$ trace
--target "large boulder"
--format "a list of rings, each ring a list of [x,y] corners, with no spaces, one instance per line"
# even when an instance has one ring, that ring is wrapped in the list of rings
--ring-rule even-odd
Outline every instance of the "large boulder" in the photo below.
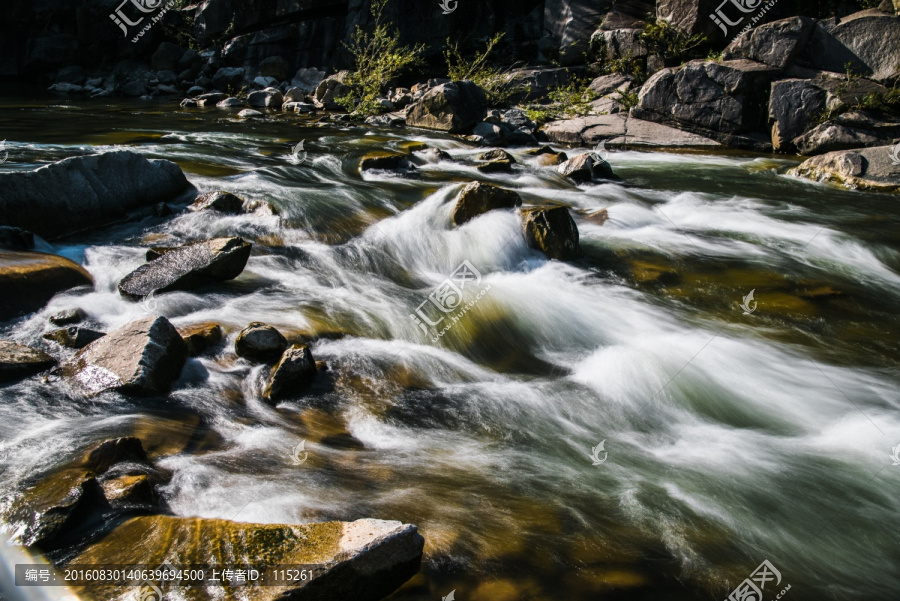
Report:
[[[79,265],[68,259],[54,255],[28,251],[0,251],[0,299],[0,320],[9,320],[21,314],[32,312],[41,308],[54,296],[59,292],[79,286],[93,286],[92,277]]]
[[[593,146],[605,140],[608,147],[629,147],[642,148],[665,147],[669,148],[704,149],[720,146],[719,142],[703,136],[658,123],[629,117],[623,114],[582,117],[552,122],[545,125],[542,131],[551,142],[584,146]]]
[[[63,375],[80,385],[93,395],[108,390],[117,390],[125,394],[138,395],[164,394],[168,391],[172,382],[178,378],[187,357],[186,345],[176,329],[166,318],[159,316],[149,316],[120,327],[82,349],[70,360],[61,367]]]
[[[53,367],[57,363],[54,358],[37,349],[9,341],[0,340],[0,382],[12,381],[27,377]]]
[[[563,206],[555,207],[532,207],[522,210],[523,223],[527,242],[531,247],[543,251],[549,258],[566,261],[580,258],[583,254],[580,246],[578,229],[567,208]]]
[[[211,283],[230,280],[239,276],[245,267],[250,255],[252,245],[240,238],[219,238],[191,244],[168,251],[158,258],[140,267],[127,276],[120,282],[118,287],[121,294],[133,298],[142,298],[154,292],[165,292],[175,290],[186,290]]]
[[[771,133],[773,149],[777,151],[790,151],[794,149],[793,140],[811,128],[813,117],[826,109],[827,92],[809,80],[801,79],[778,80],[772,84],[769,106],[769,118],[772,125]]]
[[[212,78],[212,87],[221,91],[227,91],[230,89],[236,89],[240,87],[245,76],[245,72],[243,68],[235,67],[222,67],[216,72]]]
[[[560,67],[529,67],[511,70],[506,76],[510,87],[516,91],[511,98],[511,102],[521,102],[527,99],[538,99],[546,97],[551,89],[564,86],[571,78],[576,70]]]
[[[866,111],[852,111],[840,115],[834,119],[819,125],[793,140],[793,144],[802,155],[815,155],[833,151],[886,145],[900,138],[900,121],[877,118]]]
[[[460,225],[486,212],[497,209],[506,209],[521,206],[522,200],[518,193],[494,185],[477,182],[473,182],[465,185],[458,198],[453,213],[453,221],[455,225]]]
[[[282,94],[277,88],[264,88],[266,89],[256,91],[249,94],[247,101],[251,107],[281,109],[284,100]]]
[[[794,17],[764,24],[752,29],[739,37],[727,47],[723,53],[723,58],[727,60],[736,59],[747,59],[764,63],[779,68],[786,68],[804,48],[816,24],[814,20],[806,17]]]
[[[345,83],[349,75],[348,71],[342,71],[323,80],[316,86],[313,98],[316,107],[331,110],[337,110],[342,108],[337,102],[337,100],[347,95],[350,89]]]
[[[166,160],[150,159],[129,151],[118,151],[103,154],[69,158],[34,170],[0,173],[0,225],[21,227],[45,238],[54,238],[122,220],[133,210],[174,199],[192,187],[177,164]]]
[[[484,91],[471,81],[456,81],[439,85],[427,91],[424,96],[412,104],[407,114],[407,124],[411,126],[440,130],[452,133],[466,132],[483,120],[487,113],[487,101]]]
[[[761,149],[767,149],[769,136],[762,133],[766,125],[766,107],[770,94],[770,83],[780,70],[764,63],[742,59],[727,61],[692,61],[679,68],[663,69],[652,76],[640,90],[638,104],[632,111],[632,117],[664,123],[707,136],[733,146]]]
[[[279,584],[242,583],[235,585],[225,582],[216,588],[223,599],[244,598],[260,601],[287,599],[298,601],[344,600],[349,601],[377,601],[387,596],[419,571],[424,541],[415,526],[393,521],[364,519],[353,522],[326,522],[306,524],[253,524],[214,519],[159,516],[134,516],[69,560],[72,565],[137,565],[158,566],[165,563],[186,568],[191,565],[252,566],[269,582],[275,577],[271,570],[278,566],[314,567],[305,579],[282,580]],[[134,587],[94,585],[76,588],[75,592],[86,601],[104,601],[133,594]]]
[[[607,161],[603,160],[599,160],[589,153],[584,153],[564,162],[557,167],[558,173],[575,181],[581,183],[591,182],[594,179],[615,179],[616,177]]]
[[[267,324],[259,322],[255,322],[250,324],[239,333],[235,341],[235,351],[237,355],[253,361],[268,363],[277,361],[288,346],[286,338],[275,328]]]
[[[852,188],[894,192],[900,192],[900,167],[894,161],[897,147],[887,146],[862,149],[832,152],[811,158],[789,172],[790,174],[819,181],[825,181]]]
[[[243,207],[244,201],[235,195],[225,191],[213,191],[200,195],[189,207],[190,211],[212,210],[223,213],[230,214],[239,214],[243,212]]]
[[[285,351],[279,361],[272,369],[267,380],[263,393],[263,398],[270,403],[301,393],[312,384],[317,372],[316,364],[310,349],[305,345],[293,345]]]

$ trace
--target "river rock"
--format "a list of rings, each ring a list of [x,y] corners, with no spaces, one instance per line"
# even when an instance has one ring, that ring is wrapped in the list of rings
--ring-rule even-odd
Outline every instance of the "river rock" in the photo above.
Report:
[[[132,395],[164,394],[168,391],[172,382],[178,378],[187,356],[187,347],[178,332],[166,318],[159,316],[149,316],[120,327],[81,350],[69,361],[62,366],[63,375],[84,387],[92,395],[108,390],[115,390]]]
[[[127,474],[104,480],[101,484],[105,497],[113,509],[153,509],[159,506],[160,501],[153,478],[146,474]]]
[[[473,129],[473,136],[478,138],[478,141],[482,144],[490,146],[507,146],[507,139],[504,130],[500,125],[487,122],[479,122]]]
[[[267,324],[259,322],[255,322],[250,324],[238,334],[235,343],[235,351],[237,355],[253,361],[268,363],[277,362],[288,346],[286,338],[275,328]]]
[[[165,562],[178,566],[198,564],[265,566],[318,566],[311,579],[290,581],[278,586],[225,585],[217,589],[225,599],[246,598],[261,601],[292,599],[298,601],[377,601],[389,595],[420,570],[424,540],[415,527],[394,521],[366,519],[349,522],[325,522],[306,524],[253,524],[213,519],[156,515],[134,517],[120,524],[108,534],[71,559],[71,564],[160,565]],[[133,593],[134,588],[109,586],[83,587],[75,590],[84,601],[104,601]]]
[[[79,286],[92,286],[93,282],[88,272],[71,260],[54,255],[28,251],[0,251],[0,320],[8,320],[25,313],[29,313],[41,308],[58,293]]]
[[[565,261],[579,259],[583,255],[579,242],[579,232],[575,223],[566,207],[534,207],[521,210],[523,218],[525,233],[529,246],[542,251],[550,258]]]
[[[739,37],[728,46],[723,53],[723,58],[727,60],[738,59],[747,59],[764,63],[782,69],[788,66],[804,48],[816,24],[813,19],[797,16],[760,25],[750,30]]]
[[[212,78],[212,87],[219,90],[227,90],[230,88],[239,88],[243,81],[245,73],[244,68],[239,68],[221,67]]]
[[[221,92],[211,92],[197,96],[194,100],[198,106],[203,107],[216,106],[220,103],[229,99],[229,95]]]
[[[512,162],[504,159],[495,160],[480,164],[476,168],[483,173],[495,173],[499,172],[508,173],[512,172]]]
[[[284,101],[282,93],[275,88],[270,87],[258,91],[252,92],[248,97],[248,103],[251,107],[280,109]]]
[[[394,170],[409,167],[409,163],[406,156],[398,153],[384,152],[372,152],[365,155],[360,159],[359,166],[360,171],[369,170]]]
[[[252,119],[263,118],[264,116],[262,112],[252,109],[245,109],[240,111],[237,115],[238,118],[243,119]]]
[[[626,114],[582,117],[552,122],[545,125],[542,131],[551,142],[587,146],[593,146],[605,139],[608,147],[651,148],[657,147],[695,149],[708,149],[720,146],[720,143],[710,138],[661,124],[630,117]]]
[[[212,240],[194,243],[165,252],[162,256],[139,267],[120,282],[118,287],[121,294],[131,298],[142,298],[152,293],[191,289],[202,285],[234,279],[241,274],[250,256],[252,245],[240,238],[218,238]]]
[[[216,103],[216,107],[222,109],[242,108],[246,106],[247,103],[243,100],[239,98],[235,97],[229,97]]]
[[[0,226],[0,249],[7,250],[32,250],[34,247],[34,236],[31,232],[16,227]]]
[[[617,179],[608,162],[599,160],[589,153],[584,153],[564,162],[557,167],[558,173],[575,181],[581,183],[589,182],[595,179]]]
[[[301,393],[312,384],[317,372],[316,364],[310,349],[305,345],[295,345],[285,351],[278,362],[272,369],[266,383],[263,394],[264,401],[273,402]]]
[[[0,178],[0,224],[23,228],[45,238],[53,238],[123,220],[132,211],[142,207],[150,207],[159,202],[172,200],[192,188],[179,167],[173,162],[156,159],[149,160],[141,155],[128,151],[117,151],[103,154],[69,158],[31,171],[2,172]]]
[[[113,466],[123,462],[149,464],[149,460],[140,439],[131,436],[107,440],[89,452],[86,462],[88,468],[97,475],[102,475]]]
[[[494,149],[478,156],[478,159],[482,161],[489,161],[500,160],[507,161],[511,163],[516,163],[515,158],[507,152],[501,149]]]
[[[13,381],[30,376],[50,368],[56,365],[56,359],[39,350],[9,341],[0,340],[0,382]]]
[[[79,349],[83,348],[92,342],[102,337],[104,333],[86,328],[75,326],[68,326],[70,327],[55,330],[41,336],[45,339],[53,341],[65,347],[75,349]]]
[[[328,77],[320,82],[316,88],[313,97],[315,106],[320,109],[333,110],[338,110],[342,108],[336,101],[349,93],[350,89],[344,84],[350,73],[346,71],[342,71],[334,75]]]
[[[892,145],[855,150],[837,151],[810,158],[797,167],[790,170],[790,174],[819,181],[825,181],[853,188],[892,192],[900,192],[900,166],[893,164],[894,151]]]
[[[802,155],[814,155],[833,151],[887,145],[900,138],[900,120],[893,120],[878,118],[864,111],[851,111],[840,115],[834,119],[819,125],[793,140],[793,144]]]
[[[772,125],[771,131],[773,148],[777,151],[790,151],[794,149],[793,140],[808,130],[812,125],[813,117],[825,110],[827,97],[826,91],[809,80],[799,79],[787,79],[772,83],[769,107],[769,118]]]
[[[214,322],[206,322],[177,329],[186,343],[189,355],[193,357],[199,356],[208,349],[216,346],[223,340],[223,331],[220,325]]]
[[[189,207],[190,211],[212,210],[223,213],[230,214],[238,214],[243,213],[243,207],[244,201],[235,195],[225,191],[213,191],[200,195]]]
[[[453,221],[455,225],[460,225],[482,214],[495,209],[507,209],[521,206],[522,200],[518,193],[494,185],[477,182],[473,182],[465,185],[458,198],[453,213]]]
[[[65,326],[81,322],[87,318],[87,314],[80,308],[71,308],[53,314],[49,319],[50,323],[59,326]]]
[[[483,90],[471,81],[457,81],[442,84],[430,89],[418,100],[412,104],[407,114],[407,124],[414,127],[420,127],[456,133],[468,131],[487,115],[487,101]]]
[[[26,546],[33,546],[43,551],[51,551],[78,541],[94,526],[99,525],[103,515],[110,508],[99,483],[93,475],[79,470],[70,469],[46,478],[23,492],[22,496],[14,501],[5,517],[16,533],[17,542]]]

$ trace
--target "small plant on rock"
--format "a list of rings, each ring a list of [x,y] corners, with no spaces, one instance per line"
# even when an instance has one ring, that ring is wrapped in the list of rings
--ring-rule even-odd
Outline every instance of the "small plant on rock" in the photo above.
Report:
[[[489,59],[495,48],[502,39],[506,33],[498,33],[488,40],[484,50],[467,59],[460,52],[458,42],[451,42],[447,39],[447,48],[444,53],[445,60],[448,68],[448,77],[453,81],[469,80],[481,87],[485,92],[489,106],[496,107],[508,106],[510,101],[513,96],[531,91],[528,86],[515,81],[509,72],[511,68],[503,69],[489,65]]]

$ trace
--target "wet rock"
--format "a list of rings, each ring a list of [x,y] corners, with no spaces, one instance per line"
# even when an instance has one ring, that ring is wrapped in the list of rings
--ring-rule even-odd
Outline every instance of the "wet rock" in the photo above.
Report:
[[[237,117],[241,119],[248,119],[261,118],[265,116],[259,111],[252,109],[244,109],[238,113]]]
[[[467,131],[483,120],[487,113],[487,101],[483,90],[470,81],[458,81],[443,84],[428,90],[421,98],[412,104],[407,114],[407,124],[414,127],[420,127],[458,133]]]
[[[221,343],[223,336],[223,331],[220,325],[214,322],[207,322],[177,329],[186,343],[189,355],[193,357],[199,356],[208,349],[212,348]]]
[[[543,132],[551,142],[588,146],[593,146],[605,139],[610,147],[619,146],[650,148],[660,147],[673,148],[687,148],[708,149],[722,145],[713,139],[665,125],[630,117],[625,114],[582,117],[552,122],[544,125]]]
[[[568,155],[563,152],[558,153],[544,154],[539,155],[538,162],[540,165],[549,166],[556,166],[561,164],[568,160]]]
[[[48,91],[54,92],[59,94],[74,95],[82,94],[84,92],[84,88],[75,84],[65,83],[55,83],[48,88]]]
[[[615,179],[616,177],[609,164],[605,161],[599,160],[589,153],[585,153],[568,160],[559,165],[557,168],[558,173],[580,183],[590,182],[594,179]]]
[[[79,286],[92,286],[93,282],[89,274],[80,266],[68,259],[54,255],[27,251],[0,251],[0,320],[9,320],[19,315],[32,312],[41,308],[58,293]]]
[[[68,326],[70,327],[60,329],[47,333],[42,336],[45,339],[53,341],[65,347],[75,349],[79,349],[83,348],[92,342],[102,337],[104,333],[89,329],[76,326]]]
[[[507,146],[507,141],[506,136],[503,128],[499,125],[487,122],[481,122],[476,125],[473,130],[473,135],[479,137],[482,144],[490,146]]]
[[[178,378],[187,356],[187,348],[181,336],[166,318],[158,316],[149,316],[120,327],[81,350],[69,361],[62,366],[63,375],[82,386],[92,395],[108,390],[117,390],[125,394],[136,395],[163,394],[168,391],[172,382]]]
[[[19,543],[26,546],[33,546],[43,551],[51,551],[76,541],[101,521],[104,512],[110,509],[100,484],[91,474],[76,470],[67,470],[46,478],[39,483],[25,490],[20,498],[13,502],[6,519],[14,528]]]
[[[497,209],[508,209],[521,206],[522,200],[518,193],[494,185],[477,182],[472,182],[464,187],[456,203],[453,214],[453,221],[455,225],[460,225],[486,212]]]
[[[508,160],[502,159],[500,160],[494,160],[481,164],[476,167],[481,173],[495,173],[499,172],[508,173],[512,171],[512,162]]]
[[[53,238],[123,220],[131,211],[175,198],[192,188],[179,167],[173,162],[155,159],[149,160],[141,155],[127,151],[116,151],[102,154],[69,158],[34,170],[0,173],[0,196],[4,201],[0,206],[0,224],[23,228],[45,238]]]
[[[826,181],[847,187],[879,191],[896,192],[900,191],[900,170],[893,163],[893,146],[882,146],[856,150],[836,151],[811,158],[789,172],[790,174],[819,181]]]
[[[402,154],[385,152],[375,152],[364,155],[360,160],[359,167],[360,171],[377,169],[382,170],[394,170],[409,167],[409,163],[406,156]]]
[[[73,308],[61,311],[54,314],[49,318],[50,323],[59,326],[65,326],[78,323],[86,319],[87,315],[81,308]]]
[[[399,112],[386,113],[388,114],[370,116],[365,119],[365,123],[368,125],[383,127],[399,127],[406,124],[406,120],[405,115]]]
[[[443,160],[451,160],[452,156],[448,153],[442,150],[435,148],[429,148],[419,152],[419,154],[424,161],[430,163],[437,163]]]
[[[240,198],[226,191],[214,191],[199,195],[189,208],[191,211],[212,210],[229,214],[239,214],[243,212],[243,207],[244,201]]]
[[[248,99],[248,103],[251,107],[280,109],[284,101],[282,93],[275,88],[270,87],[249,94]]]
[[[0,382],[6,382],[21,379],[43,371],[56,365],[56,359],[39,350],[9,341],[0,340]]]
[[[525,233],[529,246],[542,251],[550,258],[566,261],[580,258],[583,254],[579,242],[579,231],[567,208],[561,207],[538,207],[522,209]]]
[[[238,334],[235,343],[235,351],[237,355],[253,361],[269,363],[277,362],[289,345],[286,339],[275,327],[259,322],[254,322],[249,325]]]
[[[316,363],[309,348],[305,345],[293,345],[284,352],[277,364],[273,367],[267,380],[263,394],[263,398],[269,402],[273,402],[302,393],[311,385],[317,372]]]
[[[316,109],[314,105],[309,103],[303,102],[285,102],[282,106],[282,110],[289,112],[301,113],[302,114],[314,113]]]
[[[209,93],[202,94],[194,99],[198,106],[203,107],[215,106],[229,98],[229,95],[221,92],[211,92]]]
[[[101,484],[105,497],[113,509],[138,508],[149,508],[158,507],[160,500],[153,479],[148,475],[142,474],[124,475],[106,480]]]
[[[724,60],[741,59],[747,59],[764,63],[779,68],[786,68],[804,48],[816,24],[815,20],[807,17],[793,17],[760,25],[750,30],[731,43],[723,53]]]
[[[124,522],[71,560],[71,564],[161,565],[164,561],[176,565],[206,564],[229,565],[317,565],[311,580],[299,580],[281,585],[253,588],[251,598],[255,601],[274,601],[278,599],[376,601],[389,595],[419,570],[424,542],[416,527],[398,522],[368,519],[351,522],[326,522],[307,524],[250,524],[221,520],[157,515],[135,517]],[[134,591],[133,587],[91,587],[75,589],[81,598],[92,600],[123,598]],[[244,596],[246,587],[226,585],[219,589],[224,599]],[[210,545],[210,540],[221,544]]]
[[[165,292],[175,290],[185,290],[212,283],[230,280],[239,276],[245,267],[250,255],[252,245],[240,238],[218,238],[212,240],[194,243],[171,250],[154,260],[140,267],[127,276],[120,282],[118,287],[121,294],[131,298],[142,298],[154,292]]]
[[[34,236],[31,232],[16,227],[0,226],[0,249],[7,250],[30,250],[34,248]]]
[[[246,106],[247,103],[243,100],[239,98],[233,97],[229,97],[217,103],[215,107],[222,109],[242,108]]]
[[[515,158],[507,152],[501,149],[495,149],[478,155],[478,159],[483,161],[504,160],[512,163],[516,163]]]
[[[887,118],[876,118],[867,112],[859,111],[852,111],[843,114],[832,120],[819,125],[793,140],[792,144],[803,155],[813,155],[840,150],[888,145],[900,138],[900,121]]]
[[[122,463],[134,463],[149,464],[149,460],[140,439],[132,436],[106,440],[88,454],[86,462],[87,467],[97,475],[102,475],[114,465]]]

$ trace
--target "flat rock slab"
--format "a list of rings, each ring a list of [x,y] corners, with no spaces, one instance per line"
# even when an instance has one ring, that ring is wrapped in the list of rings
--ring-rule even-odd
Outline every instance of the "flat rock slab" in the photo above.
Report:
[[[424,540],[415,526],[393,521],[366,519],[349,522],[330,522],[292,525],[239,523],[225,520],[163,516],[140,516],[126,521],[71,560],[70,564],[169,565],[188,568],[191,564],[250,567],[262,573],[277,566],[316,567],[311,578],[267,586],[251,583],[241,586],[179,587],[177,591],[187,599],[251,599],[258,601],[289,599],[296,601],[376,601],[390,594],[419,571]],[[90,586],[75,589],[80,598],[89,601],[114,599],[135,591],[134,587]]]
[[[0,382],[12,381],[38,373],[55,365],[56,359],[37,349],[9,341],[0,341]]]
[[[671,148],[702,149],[722,146],[718,141],[662,124],[629,117],[623,114],[582,117],[548,123],[542,130],[552,142],[586,146],[594,146],[605,139],[609,147],[646,148]]]
[[[252,245],[240,238],[218,238],[169,250],[156,259],[140,267],[123,279],[119,285],[119,290],[122,295],[134,298],[142,298],[154,292],[165,292],[175,290],[185,290],[206,284],[234,279],[242,272],[249,258]]]
[[[93,395],[108,390],[117,390],[123,393],[137,395],[164,394],[169,390],[172,381],[178,378],[187,356],[186,344],[175,328],[165,317],[149,316],[143,319],[126,324],[92,343],[80,351],[69,361],[62,366],[63,375],[77,383]]]
[[[41,308],[57,293],[78,286],[93,286],[93,281],[88,272],[72,261],[60,256],[28,251],[0,251],[0,316],[0,320],[8,320],[21,314],[33,312]]]
[[[832,152],[811,158],[789,172],[790,174],[819,181],[824,181],[852,188],[891,192],[900,192],[900,164],[895,164],[895,160],[900,161],[900,153],[891,145],[870,148]]]
[[[156,203],[173,200],[192,187],[179,167],[171,161],[150,159],[127,150],[96,155],[70,158],[30,171],[0,173],[0,197],[4,202],[0,204],[0,225],[20,227],[46,238],[54,238],[123,220],[129,212],[142,207],[151,207]]]

